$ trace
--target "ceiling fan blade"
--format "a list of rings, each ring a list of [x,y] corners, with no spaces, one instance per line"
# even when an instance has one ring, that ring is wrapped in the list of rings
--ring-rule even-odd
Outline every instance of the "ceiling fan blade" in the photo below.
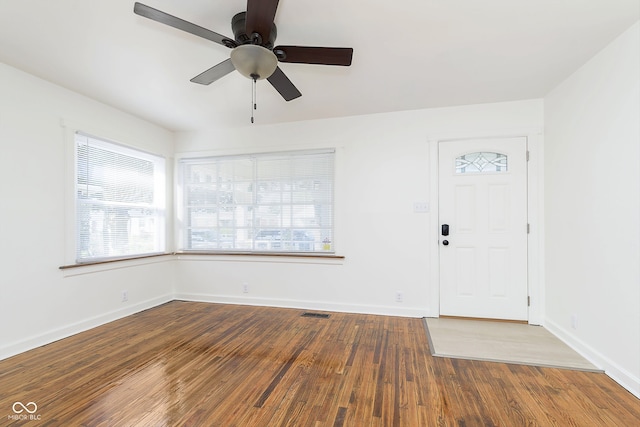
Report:
[[[296,46],[276,46],[273,50],[280,62],[331,65],[350,66],[352,61],[353,49],[349,48],[310,47]]]
[[[259,33],[263,41],[267,42],[269,39],[279,0],[247,0],[246,27],[246,33],[250,38],[253,33]]]
[[[143,4],[136,2],[134,5],[134,13],[144,17],[170,26],[189,33],[209,40],[220,44],[229,47],[229,42],[234,40],[189,22],[176,17]]]
[[[220,63],[207,70],[195,77],[190,80],[191,82],[200,84],[204,85],[208,85],[232,72],[235,68],[230,59],[228,59]]]
[[[297,88],[293,84],[282,71],[278,66],[273,74],[269,77],[267,79],[271,84],[281,95],[286,101],[290,101],[301,96],[301,94]]]

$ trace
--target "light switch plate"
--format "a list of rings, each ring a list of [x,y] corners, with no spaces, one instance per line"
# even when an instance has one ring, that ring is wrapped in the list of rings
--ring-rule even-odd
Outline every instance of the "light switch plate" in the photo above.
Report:
[[[414,213],[428,213],[429,211],[429,203],[427,202],[414,202]]]

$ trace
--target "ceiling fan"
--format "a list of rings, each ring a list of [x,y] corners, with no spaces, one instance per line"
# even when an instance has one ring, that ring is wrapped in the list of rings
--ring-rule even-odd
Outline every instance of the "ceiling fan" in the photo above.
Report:
[[[134,6],[134,13],[217,43],[231,49],[230,58],[214,66],[191,79],[192,82],[207,85],[236,70],[253,81],[267,79],[287,102],[301,96],[299,91],[278,66],[278,62],[347,66],[351,65],[353,52],[353,48],[294,46],[283,45],[274,47],[277,32],[274,20],[279,0],[247,0],[247,11],[236,14],[232,19],[231,23],[234,39],[230,38],[140,3],[136,2]]]

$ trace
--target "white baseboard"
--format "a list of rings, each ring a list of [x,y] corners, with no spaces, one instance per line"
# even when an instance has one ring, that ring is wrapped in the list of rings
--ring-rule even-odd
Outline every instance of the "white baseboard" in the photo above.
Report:
[[[604,370],[607,375],[635,396],[640,399],[640,379],[582,341],[577,338],[572,334],[552,321],[546,319],[543,326],[553,334],[600,369]]]
[[[423,309],[397,307],[393,306],[377,306],[367,305],[345,304],[326,302],[302,300],[292,300],[265,298],[259,298],[237,297],[225,295],[197,294],[187,293],[179,293],[174,296],[176,300],[244,305],[276,307],[339,312],[393,316],[419,318],[425,317],[427,312]]]
[[[230,304],[289,308],[354,313],[420,318],[428,316],[424,309],[396,307],[392,306],[377,306],[298,300],[288,300],[282,299],[237,297],[222,295],[180,293],[176,294],[167,294],[132,305],[128,305],[122,308],[34,336],[0,347],[0,361],[10,357],[110,322],[174,300],[178,300]],[[553,322],[547,319],[544,323],[544,327],[600,369],[604,370],[607,375],[635,396],[640,399],[640,379],[615,363]]]
[[[203,294],[165,294],[165,295],[121,308],[59,328],[44,332],[0,347],[0,360],[22,353],[93,328],[156,306],[175,300],[179,300],[244,305],[264,306],[344,312],[421,318],[425,316],[423,310],[381,306],[354,305],[309,301],[285,300],[265,298],[248,298]]]
[[[52,330],[0,347],[0,360],[19,354],[56,341],[96,327],[110,322],[165,303],[174,299],[172,294],[167,294],[162,296],[131,305],[127,305],[122,308],[115,310],[90,318],[59,328]]]

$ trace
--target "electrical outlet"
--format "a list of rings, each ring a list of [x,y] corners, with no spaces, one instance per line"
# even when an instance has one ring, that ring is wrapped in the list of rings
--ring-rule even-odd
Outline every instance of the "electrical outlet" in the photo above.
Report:
[[[571,326],[573,329],[577,329],[577,315],[575,314],[571,314]]]
[[[243,281],[242,286],[243,293],[249,293],[249,286],[248,282],[244,282]]]
[[[402,303],[404,298],[403,292],[400,291],[396,291],[395,296],[395,301],[399,303]]]
[[[123,290],[121,294],[121,301],[124,302],[128,301],[128,292],[127,290]]]

